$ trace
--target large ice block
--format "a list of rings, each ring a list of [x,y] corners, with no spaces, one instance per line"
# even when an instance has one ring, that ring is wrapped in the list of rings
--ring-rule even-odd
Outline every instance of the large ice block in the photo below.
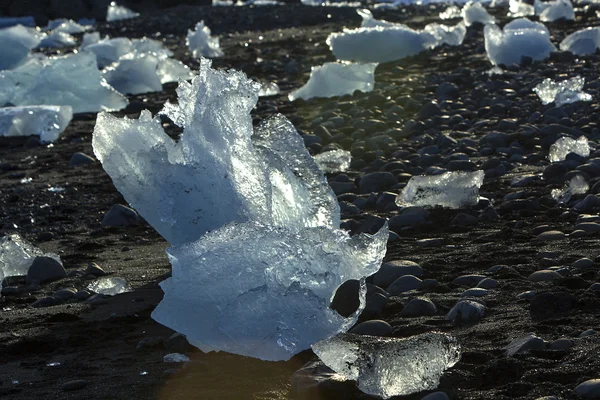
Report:
[[[372,91],[374,87],[374,74],[377,63],[358,64],[337,62],[339,63],[326,63],[321,66],[312,68],[309,80],[305,85],[289,94],[290,101],[298,99],[309,99],[315,97],[330,97],[351,94],[355,91],[368,92]]]
[[[413,176],[396,199],[397,206],[439,206],[451,208],[459,208],[471,205],[475,205],[479,200],[479,189],[483,182],[484,176],[484,172],[480,170],[473,172],[446,172],[438,175],[428,176]]]
[[[65,56],[33,59],[15,69],[8,71],[0,71],[0,106],[10,103],[17,106],[28,105],[46,105],[71,106],[74,113],[120,110],[128,104],[127,98],[110,86],[101,76],[97,68],[96,59],[93,53],[82,52]]]
[[[0,70],[4,70],[14,68],[24,62],[29,54],[30,50],[38,46],[41,40],[41,36],[33,33],[32,30],[21,25],[16,25],[8,28],[0,29],[0,44],[2,47],[2,55],[0,58]]]
[[[139,16],[140,14],[133,11],[123,6],[119,6],[116,2],[112,1],[109,5],[107,9],[106,21],[111,22],[129,19],[135,18]]]
[[[195,242],[169,248],[167,252],[173,267],[173,277],[160,284],[166,296],[151,315],[155,320],[185,335],[192,344],[204,351],[219,350],[272,361],[285,360],[316,342],[345,331],[354,324],[365,303],[366,288],[364,278],[378,270],[385,252],[388,235],[387,224],[374,236],[362,234],[351,238],[345,231],[327,227],[305,228],[293,231],[286,227],[276,227],[249,222],[240,225],[232,224],[207,234]],[[357,279],[361,281],[360,299],[361,305],[355,314],[346,319],[328,307],[337,288],[347,279]]]
[[[223,52],[220,47],[219,42],[219,38],[211,35],[211,30],[205,25],[203,20],[196,24],[194,31],[188,29],[186,40],[186,44],[191,52],[193,57],[198,58],[203,57],[201,56],[212,58],[223,56]]]
[[[582,91],[585,81],[585,77],[576,76],[576,77],[558,82],[548,78],[545,79],[533,89],[544,105],[554,102],[558,106],[579,101],[592,101],[592,96],[591,95]]]
[[[312,345],[313,350],[325,364],[336,372],[351,380],[355,380],[359,389],[367,394],[384,398],[406,395],[436,388],[444,371],[457,363],[460,358],[460,347],[454,337],[443,333],[431,332],[405,338],[389,338],[350,334],[341,334]]]
[[[39,135],[41,142],[52,142],[56,140],[72,119],[72,108],[69,106],[27,106],[23,107],[4,107],[0,108],[0,136],[20,136]]]
[[[568,51],[574,54],[579,55],[591,54],[595,53],[598,48],[600,48],[600,27],[590,27],[575,32],[569,35],[561,42],[559,46],[562,51]]]
[[[483,5],[479,2],[468,1],[463,7],[461,11],[463,18],[464,23],[467,27],[472,25],[475,23],[479,23],[484,25],[493,24],[495,23],[495,17],[489,14]]]
[[[203,234],[231,222],[260,221],[269,225],[294,227],[339,226],[339,206],[334,194],[291,123],[280,114],[263,123],[253,132],[250,111],[257,102],[260,85],[247,79],[243,73],[212,70],[209,60],[202,59],[199,75],[189,83],[181,82],[177,90],[179,105],[167,103],[162,113],[184,129],[178,143],[167,136],[158,117],[152,118],[149,112],[143,112],[139,119],[120,119],[105,113],[99,114],[93,137],[94,152],[126,200],[170,243],[179,244],[196,240]]]
[[[574,20],[575,16],[573,6],[570,0],[558,0],[546,1],[534,0],[534,6],[535,14],[539,16],[539,20],[543,22],[552,22],[561,19]]]
[[[563,137],[559,139],[553,144],[550,146],[548,159],[552,162],[556,162],[563,161],[569,153],[574,153],[587,158],[590,154],[590,146],[587,137],[582,135],[577,140],[569,137]]]

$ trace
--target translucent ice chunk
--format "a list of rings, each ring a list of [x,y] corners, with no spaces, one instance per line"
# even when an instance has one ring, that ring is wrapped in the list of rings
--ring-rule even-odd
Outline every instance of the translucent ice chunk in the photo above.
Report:
[[[213,58],[223,56],[223,53],[219,45],[219,38],[211,35],[211,31],[208,27],[204,25],[204,21],[201,21],[196,24],[194,31],[188,30],[186,41],[186,44],[191,52],[193,57],[200,58],[201,56]]]
[[[14,234],[0,238],[0,284],[5,277],[26,275],[29,268],[37,256],[43,255],[43,252],[25,240],[19,234]]]
[[[466,28],[465,23],[461,22],[454,26],[450,26],[434,23],[426,25],[423,31],[432,33],[437,39],[437,45],[446,44],[452,46],[457,46],[461,44],[464,40],[466,33]]]
[[[488,25],[484,28],[485,46],[488,58],[492,64],[496,65],[501,64],[507,65],[520,64],[523,56],[530,57],[534,60],[542,60],[548,58],[551,52],[557,51],[550,41],[549,33],[547,28],[543,24],[530,21],[525,18],[516,20],[512,21],[502,30],[495,25]]]
[[[509,5],[509,16],[516,17],[524,17],[531,16],[535,15],[534,7],[526,2],[519,0],[510,0]]]
[[[595,53],[598,48],[600,48],[600,28],[596,27],[591,28],[586,28],[575,32],[567,36],[560,44],[560,49],[564,51],[568,51],[574,54],[579,55],[591,54]]]
[[[119,6],[116,2],[112,1],[107,9],[106,21],[109,22],[135,18],[139,16],[140,14],[133,11],[123,6]]]
[[[69,34],[78,33],[82,33],[90,29],[89,27],[81,25],[73,20],[67,19],[57,19],[49,21],[45,29],[43,29],[47,31],[62,32]]]
[[[172,52],[166,48],[161,42],[151,39],[146,38],[136,39],[131,39],[123,37],[113,38],[106,37],[101,40],[98,32],[89,33],[84,35],[82,44],[80,47],[81,50],[94,53],[97,59],[99,68],[103,68],[108,65],[119,60],[122,57],[131,53],[141,54],[150,53],[162,59],[172,56]]]
[[[7,71],[0,71],[0,105],[10,103],[17,106],[26,105],[67,105],[72,107],[74,113],[120,110],[128,104],[128,100],[108,84],[101,76],[97,68],[96,59],[93,53],[80,52],[66,56],[35,59],[13,70]]]
[[[481,3],[477,2],[470,1],[462,7],[461,13],[463,17],[464,22],[467,27],[472,25],[475,23],[479,23],[484,25],[491,24],[495,24],[495,18],[488,13]]]
[[[484,177],[484,173],[482,170],[473,172],[448,172],[432,176],[413,176],[396,199],[397,206],[439,206],[451,208],[459,208],[470,205],[475,205],[479,200],[479,189],[483,182]]]
[[[557,202],[562,203],[567,203],[571,199],[572,195],[577,194],[585,194],[589,190],[589,186],[584,177],[580,175],[574,176],[563,189],[554,189],[551,191],[551,195]]]
[[[322,171],[326,173],[344,172],[350,167],[351,159],[351,152],[344,150],[334,150],[326,152],[313,156],[317,164]]]
[[[269,82],[271,83],[266,83],[262,85],[260,90],[259,93],[259,97],[265,97],[278,95],[280,93],[280,89],[278,85],[273,82]]]
[[[573,6],[570,0],[556,0],[544,2],[539,0],[535,0],[534,3],[535,14],[539,16],[539,20],[543,22],[551,22],[563,18],[567,20],[574,20],[575,16]]]
[[[37,47],[40,48],[58,48],[75,46],[77,42],[74,37],[67,33],[59,31],[53,31],[53,32],[44,37],[41,41]]]
[[[343,63],[326,63],[321,66],[312,68],[309,80],[305,85],[289,94],[290,101],[298,99],[309,99],[315,97],[330,97],[351,94],[355,91],[368,92],[372,91],[374,87],[374,74],[377,63],[371,63],[365,64]]]
[[[18,136],[39,135],[42,142],[52,142],[56,140],[72,119],[72,108],[69,106],[27,106],[23,107],[6,107],[0,108],[0,136]]]
[[[119,294],[131,291],[131,289],[125,279],[118,277],[102,277],[88,285],[88,289],[96,293],[113,296]]]
[[[563,137],[559,139],[553,144],[550,147],[548,159],[552,162],[564,161],[568,153],[575,153],[584,157],[588,157],[590,153],[590,146],[587,137],[582,135],[576,140],[569,137]]]
[[[585,82],[585,78],[577,76],[570,79],[559,82],[554,81],[550,78],[545,79],[533,89],[544,105],[554,102],[558,106],[579,101],[592,101],[592,96],[591,95],[582,91]]]
[[[444,20],[461,18],[462,16],[461,9],[455,5],[451,6],[450,6],[445,10],[439,14],[440,18]]]
[[[365,303],[366,287],[363,278],[378,270],[385,252],[388,235],[387,224],[374,236],[363,234],[351,237],[343,230],[320,227],[295,230],[252,223],[232,224],[207,234],[195,242],[169,248],[167,252],[173,267],[173,277],[161,283],[165,296],[152,315],[155,320],[185,335],[192,344],[204,351],[219,350],[272,361],[285,360],[316,342],[345,331],[354,324]],[[347,279],[361,279],[360,306],[358,311],[347,319],[328,307],[336,290]]]
[[[303,227],[320,226],[339,227],[339,206],[335,196],[292,124],[280,115],[265,122],[253,133],[250,111],[257,102],[260,85],[248,80],[243,73],[218,71],[211,69],[209,60],[202,60],[199,74],[189,83],[181,82],[177,91],[179,99],[179,105],[167,104],[162,112],[185,130],[177,143],[167,136],[163,129],[159,118],[152,118],[149,112],[143,112],[138,120],[122,119],[101,112],[98,116],[93,138],[94,151],[118,189],[132,206],[170,243],[179,244],[196,240],[204,233],[218,228],[229,222],[255,220],[275,226]]]
[[[2,47],[2,57],[0,57],[0,70],[10,69],[16,67],[25,61],[31,49],[35,48],[39,44],[41,39],[39,35],[32,34],[31,30],[21,25],[17,25],[8,28],[0,29],[0,44]]]
[[[460,358],[460,348],[455,338],[443,333],[432,332],[405,338],[389,338],[350,334],[341,334],[313,345],[312,349],[327,366],[348,379],[355,380],[359,389],[365,393],[386,399],[395,396],[401,396],[436,388],[444,371],[457,363]]]
[[[97,43],[101,40],[101,37],[99,32],[90,32],[88,33],[84,33],[81,44],[80,48],[83,49],[83,48],[92,44]]]

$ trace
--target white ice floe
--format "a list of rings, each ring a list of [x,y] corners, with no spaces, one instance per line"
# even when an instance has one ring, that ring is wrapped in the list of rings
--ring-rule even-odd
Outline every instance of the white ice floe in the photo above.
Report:
[[[589,186],[584,177],[580,175],[577,175],[571,179],[564,188],[558,189],[554,189],[551,191],[551,195],[557,202],[562,203],[567,203],[571,199],[572,195],[579,194],[585,194],[589,190]]]
[[[350,334],[341,334],[313,345],[313,351],[328,367],[350,380],[355,380],[359,389],[368,394],[386,399],[395,396],[402,396],[436,388],[444,371],[458,363],[461,354],[459,345],[454,337],[443,333],[431,332],[406,338],[390,338]]]
[[[119,6],[116,2],[112,1],[109,5],[107,9],[106,22],[112,22],[122,20],[130,19],[138,17],[140,14],[133,11],[123,6]]]
[[[71,106],[74,113],[120,110],[128,104],[128,100],[108,84],[101,76],[98,70],[94,54],[81,52],[67,56],[33,59],[11,71],[0,71],[0,105],[10,104],[18,106],[29,105],[48,105]]]
[[[396,204],[401,207],[410,206],[440,206],[450,208],[459,208],[477,204],[479,200],[479,189],[483,182],[484,176],[484,171],[466,172],[462,172],[446,172],[438,175],[430,176],[413,176],[402,191],[396,198]]]
[[[505,65],[520,64],[523,57],[531,57],[534,61],[549,58],[550,53],[556,51],[555,47],[550,41],[549,31],[543,24],[531,21],[526,18],[521,18],[512,21],[505,26],[503,30],[495,25],[487,25],[484,30],[485,46],[488,58],[492,64],[497,65],[501,64]]]
[[[96,280],[88,285],[86,288],[96,293],[113,296],[119,294],[131,291],[130,286],[124,278],[116,277],[101,277]]]
[[[214,58],[224,56],[219,44],[219,38],[211,35],[211,30],[205,25],[203,20],[196,24],[194,31],[188,30],[186,41],[187,48],[192,52],[192,56],[196,58],[205,57]]]
[[[330,173],[343,172],[347,170],[350,166],[351,160],[351,153],[346,150],[337,149],[339,150],[334,150],[325,152],[314,156],[315,161],[321,170],[326,173]]]
[[[72,20],[68,19],[57,19],[55,20],[50,20],[47,25],[44,29],[46,31],[61,32],[69,34],[80,33],[86,32],[91,27],[82,25]]]
[[[259,97],[266,97],[278,95],[280,93],[280,89],[276,82],[271,82],[269,83],[265,83],[261,85],[261,88],[259,92]]]
[[[27,106],[23,107],[4,107],[0,108],[0,136],[21,136],[38,135],[41,142],[52,142],[56,140],[72,119],[72,108],[69,106]]]
[[[479,23],[484,25],[493,24],[496,22],[495,17],[489,14],[483,5],[479,2],[470,1],[466,4],[465,4],[461,11],[465,25],[468,27],[475,23]]]
[[[509,11],[508,15],[512,17],[526,17],[535,15],[535,11],[533,6],[523,1],[519,0],[510,0],[509,5]]]
[[[600,48],[600,28],[596,27],[592,27],[579,30],[569,35],[561,42],[559,47],[563,51],[568,51],[574,54],[579,55],[591,54],[595,53],[598,48]]]
[[[579,101],[592,101],[592,96],[591,95],[582,91],[585,83],[585,78],[578,76],[558,82],[555,81],[550,78],[545,79],[533,89],[544,105],[554,102],[556,106],[560,106]]]
[[[552,162],[564,161],[568,153],[574,153],[584,157],[588,157],[590,153],[590,146],[587,137],[582,135],[577,140],[569,137],[563,137],[559,139],[553,144],[550,146],[548,159]]]
[[[313,67],[308,81],[305,85],[289,94],[289,100],[293,101],[297,99],[309,99],[315,97],[330,97],[351,94],[355,91],[368,92],[372,91],[374,87],[374,74],[377,63],[358,64],[337,62],[339,63],[326,63],[321,66]]]
[[[0,70],[12,69],[26,61],[29,55],[30,50],[38,46],[41,40],[41,33],[36,33],[35,29],[27,28],[21,25],[17,25],[8,28],[0,29],[0,42],[2,45],[2,57],[0,57]]]
[[[444,20],[462,18],[462,15],[461,10],[458,6],[452,5],[442,12],[439,13],[439,17]]]
[[[543,22],[552,22],[561,19],[574,20],[575,16],[573,6],[570,0],[554,0],[545,2],[540,0],[535,0],[534,5],[535,15],[539,15],[539,20]]]
[[[0,284],[4,278],[12,276],[21,276],[26,275],[29,268],[37,256],[45,256],[53,258],[60,261],[60,256],[50,253],[44,254],[41,250],[25,240],[19,234],[12,234],[0,238]]]

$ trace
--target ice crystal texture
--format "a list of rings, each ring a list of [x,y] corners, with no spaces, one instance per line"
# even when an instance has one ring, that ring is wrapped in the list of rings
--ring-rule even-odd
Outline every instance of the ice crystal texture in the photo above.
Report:
[[[574,9],[570,0],[557,0],[545,2],[538,0],[534,0],[534,6],[535,14],[539,16],[539,20],[543,22],[552,22],[560,19],[573,20],[575,19]]]
[[[30,28],[27,28],[21,25],[17,25],[8,28],[0,29],[0,42],[2,45],[2,57],[0,57],[0,70],[4,70],[14,68],[24,62],[29,54],[30,50],[38,46],[41,40],[39,36],[32,33]]]
[[[0,284],[5,277],[26,275],[29,268],[37,256],[43,255],[43,252],[25,240],[19,234],[14,234],[0,238]]]
[[[309,99],[315,97],[330,97],[351,94],[355,91],[368,92],[372,91],[374,87],[374,74],[377,63],[360,64],[348,63],[326,63],[321,66],[313,67],[308,81],[305,85],[289,94],[290,101],[298,99]]]
[[[568,153],[575,153],[584,157],[588,157],[590,153],[590,146],[587,137],[582,135],[577,140],[569,137],[563,137],[557,140],[555,143],[550,146],[549,155],[548,159],[552,162],[564,161]]]
[[[460,358],[460,348],[455,338],[443,333],[432,332],[405,338],[389,338],[350,334],[341,334],[313,345],[313,350],[327,366],[348,379],[355,380],[359,389],[365,393],[386,399],[395,396],[401,396],[436,388],[444,371],[457,363]]]
[[[36,135],[40,136],[40,141],[45,142],[52,142],[56,140],[72,119],[72,108],[69,106],[27,106],[23,107],[6,107],[0,108],[0,136],[21,136]]]
[[[123,6],[119,6],[116,2],[112,1],[107,9],[107,13],[106,20],[108,22],[112,22],[122,20],[135,18],[139,16],[140,14],[133,11]]]
[[[582,91],[585,82],[585,78],[577,76],[570,79],[559,82],[554,81],[550,78],[545,79],[533,89],[544,105],[554,102],[558,106],[579,101],[592,101],[592,96],[591,95]]]
[[[125,279],[118,277],[102,277],[88,285],[88,289],[96,293],[113,296],[119,294],[131,291],[131,289]]]
[[[488,58],[492,64],[497,65],[501,64],[505,65],[520,64],[523,56],[530,57],[534,60],[542,60],[548,58],[551,52],[557,51],[555,47],[550,41],[550,37],[548,29],[541,23],[533,22],[525,18],[510,21],[502,30],[495,25],[486,25],[484,30],[485,46]]]
[[[481,3],[469,1],[462,9],[461,12],[464,22],[467,27],[472,25],[475,23],[479,23],[484,25],[491,24],[495,24],[495,18],[489,14],[485,8]]]
[[[193,57],[198,58],[203,57],[201,56],[212,58],[224,56],[219,44],[219,38],[211,35],[211,31],[208,27],[204,25],[204,21],[200,21],[195,27],[194,31],[188,30],[186,41],[186,44],[191,52]]]
[[[350,167],[351,159],[351,154],[349,151],[343,150],[338,149],[318,154],[314,158],[317,164],[322,171],[326,173],[344,172]]]
[[[439,206],[451,208],[459,208],[471,205],[475,205],[479,200],[479,189],[483,182],[484,176],[484,171],[477,171],[473,172],[446,172],[438,175],[430,176],[413,176],[396,199],[397,206]]]
[[[74,113],[120,110],[128,104],[128,100],[108,84],[101,76],[97,68],[95,55],[81,52],[67,56],[33,59],[15,69],[8,71],[0,71],[0,105],[10,103],[17,106],[26,105],[46,105],[71,106]]]
[[[567,203],[571,199],[572,195],[579,194],[585,194],[589,190],[589,186],[584,177],[580,175],[574,176],[563,189],[554,189],[551,191],[551,195],[557,202],[562,203]]]
[[[598,48],[600,48],[600,28],[596,27],[591,28],[586,28],[575,32],[569,35],[561,42],[559,47],[563,51],[568,51],[574,54],[579,55],[591,54],[595,53]]]

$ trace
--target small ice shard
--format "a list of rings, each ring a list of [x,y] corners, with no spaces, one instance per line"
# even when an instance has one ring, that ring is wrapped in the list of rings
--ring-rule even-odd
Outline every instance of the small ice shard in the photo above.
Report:
[[[459,208],[471,205],[475,205],[479,200],[479,189],[483,182],[484,176],[484,172],[480,170],[472,172],[446,172],[438,175],[428,176],[413,176],[402,191],[396,198],[396,204],[401,207],[412,206],[439,206],[451,208]]]
[[[579,101],[592,101],[592,96],[591,95],[582,91],[585,81],[584,77],[577,76],[570,79],[558,82],[554,81],[550,78],[545,79],[533,89],[544,105],[549,104],[553,102],[559,107],[563,105]]]
[[[261,88],[259,92],[259,97],[265,97],[278,95],[280,93],[280,89],[278,85],[274,82],[272,82],[268,83],[262,84]]]
[[[584,177],[580,175],[574,176],[563,189],[554,189],[550,192],[553,199],[560,203],[567,203],[571,199],[572,195],[579,194],[585,194],[589,190],[589,186],[586,181]]]
[[[191,52],[194,58],[207,57],[212,58],[224,56],[219,44],[219,38],[211,35],[211,31],[208,27],[204,25],[204,21],[201,21],[195,25],[195,31],[188,30],[186,41],[186,45]]]
[[[445,11],[441,12],[440,11],[439,17],[444,20],[453,19],[457,19],[462,17],[461,9],[457,6],[453,5],[448,7]]]
[[[461,45],[464,40],[466,33],[466,28],[465,23],[461,22],[454,26],[450,26],[434,23],[429,24],[425,26],[424,31],[432,33],[436,37],[438,41],[438,45],[446,44],[452,46],[457,46]]]
[[[131,289],[125,279],[118,277],[101,277],[87,286],[87,290],[88,289],[96,293],[113,296],[119,294],[131,291]]]
[[[113,38],[106,37],[101,40],[98,32],[92,32],[94,33],[84,34],[83,41],[80,47],[81,50],[94,53],[96,56],[99,68],[103,68],[112,63],[117,61],[122,57],[131,53],[141,54],[150,53],[162,59],[172,56],[172,52],[166,48],[162,43],[156,40],[146,38],[136,39],[131,39],[123,37]]]
[[[26,275],[29,268],[36,257],[44,254],[41,250],[25,240],[19,234],[13,234],[0,238],[0,284],[5,277]]]
[[[44,29],[46,31],[61,32],[69,34],[80,33],[86,32],[90,28],[82,25],[72,20],[68,19],[57,19],[55,20],[50,20],[47,25]]]
[[[68,33],[58,31],[54,31],[47,35],[42,39],[37,48],[56,48],[71,47],[77,45],[76,39]]]
[[[315,161],[321,170],[326,173],[344,172],[350,167],[351,159],[351,152],[344,150],[331,150],[314,156]]]
[[[505,26],[503,30],[495,25],[488,25],[484,28],[485,46],[488,58],[492,64],[497,65],[501,64],[505,65],[520,64],[523,57],[529,57],[534,60],[542,60],[548,58],[551,52],[557,51],[555,47],[550,41],[549,31],[543,24],[531,21],[526,18],[520,18],[512,21]]]
[[[563,51],[568,51],[574,54],[579,55],[594,54],[600,46],[600,28],[596,27],[592,27],[579,30],[569,35],[561,42],[559,47]]]
[[[29,27],[36,27],[35,19],[31,16],[26,16],[24,17],[0,17],[0,28],[6,28],[18,25]]]
[[[575,19],[574,9],[570,0],[556,0],[544,2],[540,0],[535,0],[534,3],[535,15],[539,15],[539,20],[543,22],[552,22],[560,19],[573,20]]]
[[[0,105],[10,103],[17,106],[28,105],[46,105],[71,106],[74,113],[120,110],[128,104],[127,98],[110,86],[101,76],[97,68],[96,59],[93,53],[80,52],[66,56],[34,59],[10,71],[0,71]]]
[[[167,252],[173,267],[173,277],[161,283],[165,296],[152,315],[155,320],[185,335],[190,343],[204,351],[218,350],[273,361],[286,360],[318,341],[347,330],[354,324],[365,304],[366,287],[363,278],[379,270],[385,252],[388,235],[387,223],[376,235],[361,235],[350,237],[346,231],[327,227],[301,228],[275,227],[249,222],[239,225],[231,224],[206,234],[195,242],[169,248]],[[347,319],[328,307],[337,289],[347,279],[361,280],[360,309]]]
[[[355,91],[368,92],[372,91],[374,87],[374,74],[377,63],[360,64],[348,63],[338,63],[326,63],[321,66],[312,68],[309,80],[305,85],[289,94],[289,100],[293,101],[299,98],[306,100],[315,97],[330,97],[351,94]]]
[[[187,362],[190,360],[189,357],[183,354],[179,353],[171,353],[169,354],[168,354],[163,357],[163,361],[169,363],[176,363]]]
[[[479,23],[483,25],[494,24],[496,19],[488,13],[481,3],[477,2],[469,1],[463,7],[461,11],[465,25],[468,27],[475,23]]]
[[[138,17],[140,14],[133,11],[123,6],[119,6],[116,2],[112,1],[109,5],[107,9],[107,13],[106,20],[108,22],[130,19]]]
[[[526,2],[519,0],[510,0],[509,5],[509,16],[514,17],[524,17],[531,16],[535,15],[534,7]]]
[[[569,137],[563,137],[557,140],[555,143],[550,146],[549,155],[548,159],[552,162],[564,161],[568,153],[574,153],[584,157],[588,157],[590,153],[590,146],[587,137],[582,135],[576,140]]]
[[[54,142],[64,130],[72,118],[72,108],[69,106],[27,106],[23,107],[6,107],[0,108],[0,136],[20,136],[39,135],[41,142]]]
[[[355,380],[359,389],[365,393],[386,399],[395,396],[401,396],[437,388],[443,372],[457,363],[461,357],[460,347],[455,338],[443,333],[431,332],[406,338],[389,338],[350,334],[340,334],[329,339],[314,344],[312,348],[315,353],[327,366],[348,379]]]
[[[37,47],[41,40],[40,35],[33,34],[31,30],[21,25],[17,25],[8,28],[0,29],[0,42],[2,45],[2,57],[0,57],[0,70],[12,69],[23,63],[27,58],[31,49]]]

